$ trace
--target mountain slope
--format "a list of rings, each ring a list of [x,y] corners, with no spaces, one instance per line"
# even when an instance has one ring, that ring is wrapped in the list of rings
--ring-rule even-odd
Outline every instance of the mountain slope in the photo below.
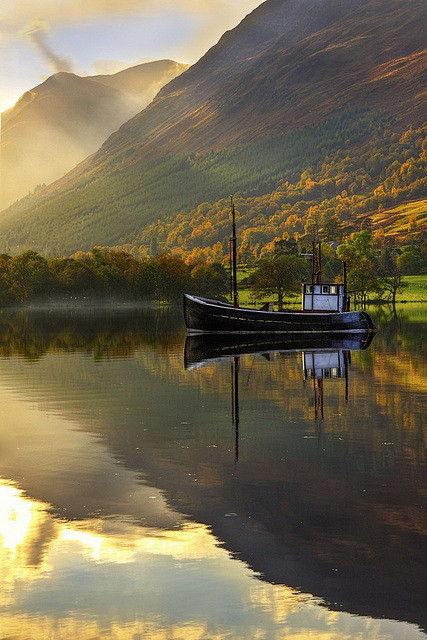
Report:
[[[163,217],[187,211],[208,200],[214,201],[235,191],[248,196],[270,193],[285,179],[297,181],[301,172],[322,162],[338,150],[354,154],[362,143],[375,137],[376,147],[372,153],[381,153],[383,132],[401,131],[424,120],[421,77],[426,65],[424,26],[427,9],[424,2],[414,0],[267,0],[205,55],[198,63],[166,86],[145,110],[134,117],[113,134],[94,155],[83,162],[64,178],[4,212],[0,232],[5,247],[32,245],[47,252],[71,251],[97,244],[118,244],[134,239],[147,225]],[[374,182],[380,177],[374,172],[367,177]]]
[[[138,65],[115,74],[89,77],[80,77],[71,73],[57,73],[38,86],[24,94],[15,106],[2,114],[2,140],[1,144],[2,176],[1,201],[5,205],[22,196],[41,183],[49,183],[58,178],[99,147],[109,134],[148,104],[153,99],[160,88],[188,66],[167,60]]]

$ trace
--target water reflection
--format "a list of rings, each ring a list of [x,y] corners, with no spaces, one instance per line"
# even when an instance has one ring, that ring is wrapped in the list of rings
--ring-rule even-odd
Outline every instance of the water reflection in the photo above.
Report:
[[[367,331],[366,333],[334,335],[326,334],[302,334],[298,336],[287,334],[207,334],[186,336],[184,355],[184,367],[190,370],[214,361],[223,361],[229,358],[231,365],[230,379],[231,401],[231,419],[235,434],[235,460],[238,461],[240,412],[239,389],[240,356],[249,354],[261,356],[269,361],[274,357],[292,353],[301,353],[304,383],[311,379],[313,383],[313,396],[314,420],[319,428],[324,418],[324,378],[345,378],[345,402],[349,400],[349,366],[351,362],[351,351],[367,350],[376,335]]]
[[[304,345],[304,351],[261,348],[262,354],[242,350],[214,360],[186,369],[183,362],[184,335],[179,316],[147,311],[135,315],[79,317],[4,315],[0,318],[0,401],[3,413],[0,428],[0,501],[1,636],[17,638],[74,637],[227,638],[425,638],[417,626],[425,627],[425,536],[424,491],[425,449],[422,396],[426,383],[419,323],[402,320],[381,332],[366,349]],[[323,419],[314,393],[322,381]]]

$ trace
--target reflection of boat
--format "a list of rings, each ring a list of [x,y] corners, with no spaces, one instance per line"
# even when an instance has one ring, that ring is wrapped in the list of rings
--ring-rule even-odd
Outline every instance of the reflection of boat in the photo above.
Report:
[[[312,275],[311,284],[302,284],[302,309],[298,311],[286,310],[273,311],[270,303],[260,310],[239,307],[237,287],[237,261],[235,208],[232,200],[232,234],[230,242],[231,289],[233,304],[185,294],[184,299],[184,316],[187,329],[191,332],[212,332],[216,333],[243,332],[257,333],[266,332],[318,333],[327,332],[356,332],[375,331],[376,327],[368,314],[361,310],[350,311],[350,302],[347,289],[346,267],[344,262],[344,284],[322,282],[321,255],[321,242],[313,243],[313,252],[309,255],[312,262]]]
[[[324,419],[324,393],[323,382],[324,378],[345,378],[345,399],[348,400],[348,368],[351,361],[351,351],[359,351],[369,347],[375,334],[367,332],[363,334],[328,335],[308,334],[292,338],[275,334],[258,336],[247,334],[206,334],[187,336],[184,353],[184,362],[186,369],[192,369],[209,363],[226,360],[231,360],[231,399],[232,425],[235,431],[235,460],[239,458],[239,425],[240,421],[239,394],[239,381],[240,357],[246,355],[260,355],[269,357],[272,353],[289,354],[301,352],[304,380],[313,379],[314,417],[316,423]]]
[[[346,351],[366,349],[371,343],[375,334],[366,332],[353,334],[303,334],[296,336],[290,336],[274,334],[255,335],[251,334],[204,334],[187,336],[184,357],[186,369],[208,361],[249,354],[264,354],[276,352],[321,352],[342,350]]]

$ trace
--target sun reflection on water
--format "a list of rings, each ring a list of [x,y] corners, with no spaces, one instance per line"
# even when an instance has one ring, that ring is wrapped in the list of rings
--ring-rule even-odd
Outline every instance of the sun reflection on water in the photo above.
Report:
[[[312,597],[282,585],[273,585],[259,580],[244,563],[232,558],[218,543],[206,525],[189,522],[175,530],[159,530],[141,527],[121,521],[94,519],[79,521],[61,520],[52,515],[50,505],[27,497],[23,491],[3,480],[0,484],[0,568],[2,579],[0,594],[0,635],[18,640],[56,638],[60,640],[73,637],[83,640],[91,638],[138,638],[188,640],[238,638],[288,638],[292,640],[349,640],[356,637],[383,640],[394,637],[392,621],[375,621],[328,610]],[[417,638],[423,635],[410,625],[400,625],[401,638]],[[120,611],[114,602],[117,590],[123,588],[119,601],[127,601],[128,611]],[[187,594],[175,602],[168,600],[172,590],[186,589]],[[182,603],[193,599],[186,612],[182,611]],[[227,597],[235,601],[227,612]],[[64,592],[58,599],[58,584]],[[240,609],[236,616],[236,599]],[[209,609],[211,617],[204,617]]]

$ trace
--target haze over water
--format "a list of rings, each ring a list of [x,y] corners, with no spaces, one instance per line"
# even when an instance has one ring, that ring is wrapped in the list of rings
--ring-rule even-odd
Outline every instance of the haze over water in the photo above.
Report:
[[[309,367],[314,349],[257,350],[251,345],[234,350],[241,356],[212,360],[212,343],[186,343],[180,312],[151,310],[100,314],[3,312],[0,317],[0,573],[0,638],[126,638],[193,639],[218,638],[412,640],[426,637],[425,576],[425,419],[426,363],[423,338],[423,312],[406,307],[395,318],[389,310],[375,318],[381,330],[363,350],[341,349],[335,344],[323,350],[323,378]]]

